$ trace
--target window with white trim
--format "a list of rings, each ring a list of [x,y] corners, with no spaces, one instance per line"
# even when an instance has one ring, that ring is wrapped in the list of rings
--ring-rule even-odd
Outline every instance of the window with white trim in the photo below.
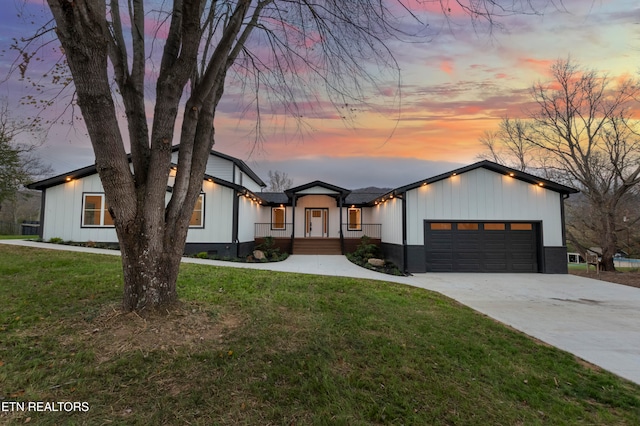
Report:
[[[194,228],[204,228],[204,194],[200,194],[195,204],[189,224],[189,227]]]
[[[361,230],[362,225],[361,220],[362,208],[358,208],[352,207],[348,209],[348,230]]]
[[[84,194],[83,199],[82,226],[85,227],[103,227],[107,226],[110,227],[114,225],[113,220],[110,213],[109,213],[104,194]]]

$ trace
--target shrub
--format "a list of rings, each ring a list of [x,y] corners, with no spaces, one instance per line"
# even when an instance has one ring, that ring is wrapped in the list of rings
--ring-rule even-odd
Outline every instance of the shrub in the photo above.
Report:
[[[372,244],[370,237],[364,235],[355,251],[353,252],[353,256],[360,259],[364,262],[366,262],[371,258],[378,258],[382,257],[381,250],[376,244]]]
[[[49,240],[49,243],[57,244],[61,244],[65,241],[61,238],[57,237],[54,237]]]
[[[267,236],[262,244],[257,245],[254,249],[262,251],[265,255],[265,259],[270,259],[275,260],[279,259],[281,255],[279,248],[275,247],[275,239],[271,236]]]
[[[195,255],[196,258],[205,259],[209,259],[209,256],[207,252],[200,252]]]

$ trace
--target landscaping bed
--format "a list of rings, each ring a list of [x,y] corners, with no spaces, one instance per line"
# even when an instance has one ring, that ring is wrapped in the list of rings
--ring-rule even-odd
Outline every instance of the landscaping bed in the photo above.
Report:
[[[571,274],[593,279],[596,279],[619,284],[640,288],[640,272],[634,271],[621,271],[617,272],[599,271],[597,274],[593,267],[590,271],[570,269],[569,271]]]

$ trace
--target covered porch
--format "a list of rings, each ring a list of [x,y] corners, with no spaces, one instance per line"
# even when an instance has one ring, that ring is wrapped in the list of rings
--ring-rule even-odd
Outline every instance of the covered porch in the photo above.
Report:
[[[281,229],[273,229],[272,223],[256,223],[254,226],[254,238],[256,247],[264,243],[267,237],[273,238],[274,244],[282,251],[293,254],[343,254],[355,251],[363,236],[369,237],[371,243],[380,245],[381,241],[381,224],[360,224],[359,229],[355,229],[350,223],[343,223],[337,237],[333,236],[312,236],[294,237],[293,227],[293,223],[285,223]]]

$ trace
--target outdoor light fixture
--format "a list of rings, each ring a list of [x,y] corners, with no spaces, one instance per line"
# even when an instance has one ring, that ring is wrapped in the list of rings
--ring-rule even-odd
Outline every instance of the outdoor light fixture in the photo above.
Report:
[[[510,177],[514,177],[516,175],[512,172],[510,172],[509,175]]]
[[[69,183],[72,179],[72,177],[68,176],[66,178],[67,183],[68,181]]]
[[[545,185],[541,182],[537,184],[541,187]]]

